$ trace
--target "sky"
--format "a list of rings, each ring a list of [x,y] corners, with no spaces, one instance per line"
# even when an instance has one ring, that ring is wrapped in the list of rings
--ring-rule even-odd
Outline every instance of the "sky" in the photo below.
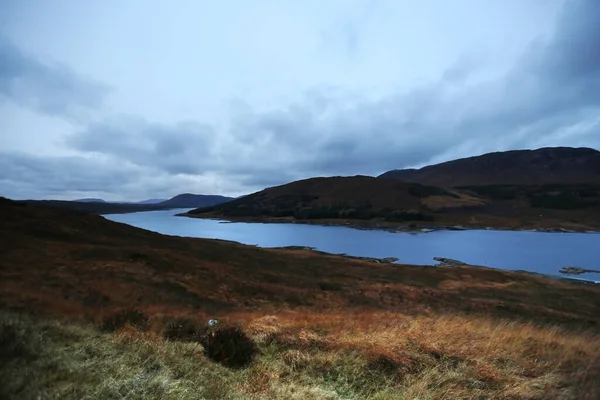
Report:
[[[168,198],[183,192],[237,196],[295,180],[316,176],[377,175],[391,169],[414,167],[495,151],[556,146],[600,148],[600,0],[256,0],[250,1],[159,0],[0,0],[0,195],[16,199],[71,199],[96,196],[110,201]]]

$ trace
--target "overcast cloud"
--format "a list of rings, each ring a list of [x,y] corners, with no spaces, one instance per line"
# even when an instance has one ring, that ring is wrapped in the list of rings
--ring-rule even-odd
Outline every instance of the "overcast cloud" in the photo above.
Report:
[[[491,151],[561,145],[600,148],[600,2],[593,0],[468,0],[415,2],[411,0],[258,1],[131,1],[79,2],[75,0],[33,1],[4,0],[0,5],[0,135],[0,194],[15,198],[55,198],[100,197],[110,200],[134,200],[156,197],[167,197],[183,192],[237,195],[311,176],[378,174],[390,169],[418,166]]]

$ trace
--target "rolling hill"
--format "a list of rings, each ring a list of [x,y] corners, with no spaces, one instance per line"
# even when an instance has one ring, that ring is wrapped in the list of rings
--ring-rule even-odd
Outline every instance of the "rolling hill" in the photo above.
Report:
[[[418,169],[405,169],[388,171],[379,176],[382,177],[440,187],[457,187],[483,185],[532,185],[567,184],[587,184],[600,185],[600,152],[594,149],[586,148],[555,147],[532,150],[520,150],[491,153],[473,157],[465,158],[428,166]]]

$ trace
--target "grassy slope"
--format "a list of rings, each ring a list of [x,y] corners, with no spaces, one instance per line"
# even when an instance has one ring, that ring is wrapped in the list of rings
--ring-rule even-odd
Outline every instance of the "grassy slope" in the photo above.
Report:
[[[217,398],[449,398],[553,398],[594,399],[598,394],[598,357],[600,350],[600,288],[553,281],[534,276],[480,268],[443,268],[384,265],[302,251],[266,250],[220,241],[169,237],[107,221],[101,217],[0,201],[0,300],[7,311],[2,311],[0,329],[3,364],[0,372],[7,383],[6,392],[64,398]],[[259,344],[262,355],[249,369],[234,371],[207,361],[196,344],[166,342],[161,335],[164,318],[182,314],[202,321],[213,316],[241,324]],[[115,309],[129,305],[149,313],[153,328],[144,334],[127,328],[114,334],[101,334],[93,325]]]
[[[319,223],[359,223],[390,227],[412,223],[427,226],[461,225],[475,227],[522,228],[563,228],[577,230],[600,230],[600,185],[502,186],[469,187],[458,189],[444,189],[403,182],[391,179],[356,176],[351,177],[313,178],[270,188],[224,204],[192,210],[186,216],[206,218],[224,218],[233,220],[286,221],[301,220]],[[421,214],[397,215],[408,210],[413,210]]]

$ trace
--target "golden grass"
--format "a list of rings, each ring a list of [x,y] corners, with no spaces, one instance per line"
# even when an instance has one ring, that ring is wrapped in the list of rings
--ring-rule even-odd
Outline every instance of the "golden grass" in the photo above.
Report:
[[[224,316],[224,321],[238,322],[258,344],[261,354],[250,367],[242,370],[230,370],[205,358],[200,344],[167,341],[160,334],[157,323],[162,317],[153,315],[153,329],[147,332],[139,332],[128,326],[112,334],[101,333],[97,328],[80,322],[38,319],[8,312],[1,313],[0,336],[2,341],[0,377],[7,383],[0,394],[8,398],[59,398],[64,399],[103,398],[156,399],[560,399],[597,399],[600,393],[599,372],[600,336],[587,332],[570,332],[561,328],[456,315],[412,316],[390,312],[320,313],[284,311],[276,315],[244,314]]]

